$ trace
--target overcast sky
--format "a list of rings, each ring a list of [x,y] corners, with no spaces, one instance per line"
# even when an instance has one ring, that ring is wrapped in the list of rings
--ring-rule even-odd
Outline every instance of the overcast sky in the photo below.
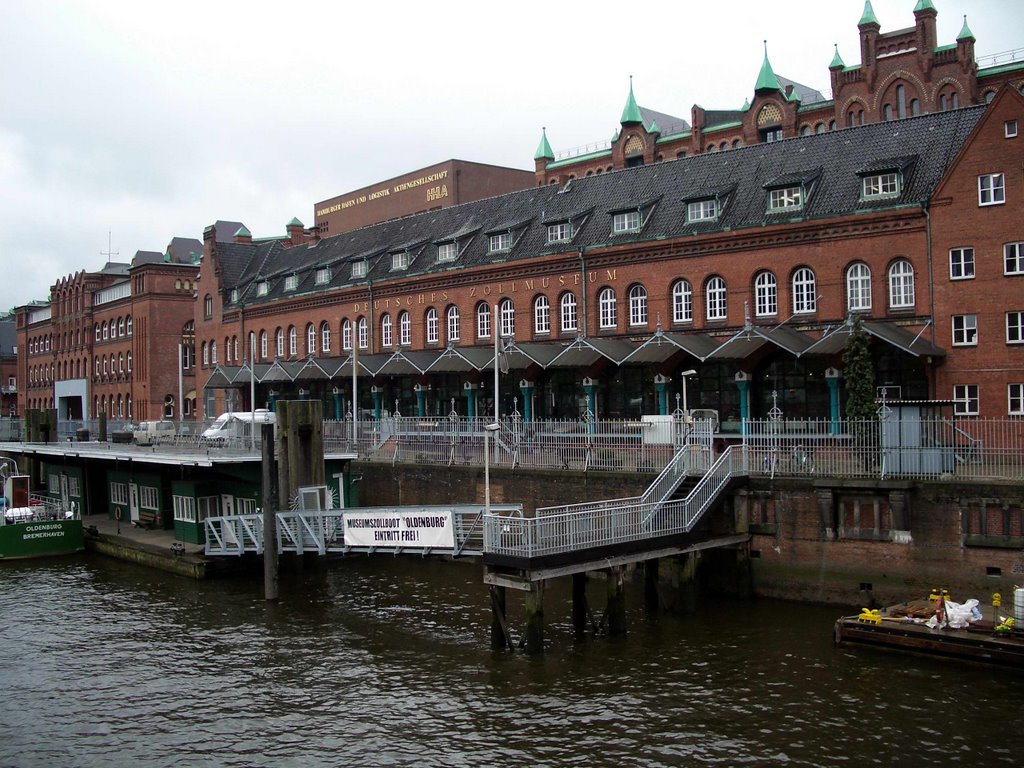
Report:
[[[137,250],[162,251],[173,236],[201,237],[204,227],[218,219],[243,221],[257,237],[281,234],[293,215],[310,226],[316,201],[451,158],[530,169],[543,125],[555,152],[612,137],[633,75],[639,105],[688,119],[694,102],[710,109],[737,109],[753,92],[766,38],[774,72],[830,94],[827,68],[836,42],[846,65],[859,64],[857,29],[863,0],[733,0],[727,3],[670,2],[650,4],[518,0],[514,2],[197,2],[181,0],[172,3],[0,0],[0,310],[47,297],[49,286],[67,274],[104,265],[110,231],[114,261],[129,261]],[[953,43],[967,13],[979,57],[1024,47],[1024,11],[1017,0],[936,0],[939,44]],[[915,0],[872,0],[883,32],[912,26]]]

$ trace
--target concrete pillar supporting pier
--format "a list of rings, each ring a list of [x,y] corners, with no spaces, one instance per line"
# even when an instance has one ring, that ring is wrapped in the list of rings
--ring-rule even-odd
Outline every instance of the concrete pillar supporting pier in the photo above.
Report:
[[[584,636],[587,628],[588,608],[586,593],[586,589],[588,578],[586,573],[577,573],[572,575],[572,621],[574,633],[580,637]]]
[[[543,603],[544,581],[531,582],[525,601],[525,616],[526,620],[525,637],[525,644],[526,652],[531,654],[544,652],[544,614]]]
[[[607,585],[607,623],[609,636],[624,636],[627,632],[625,591],[624,586],[624,568],[620,566],[615,566],[609,569]]]

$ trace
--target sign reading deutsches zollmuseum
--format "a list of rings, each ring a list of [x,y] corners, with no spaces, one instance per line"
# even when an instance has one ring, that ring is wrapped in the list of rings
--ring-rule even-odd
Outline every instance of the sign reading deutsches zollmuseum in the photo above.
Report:
[[[344,514],[344,531],[345,545],[352,547],[396,547],[442,549],[455,549],[454,531],[451,511],[440,510],[413,514],[400,514],[396,511],[366,512],[348,512]]]

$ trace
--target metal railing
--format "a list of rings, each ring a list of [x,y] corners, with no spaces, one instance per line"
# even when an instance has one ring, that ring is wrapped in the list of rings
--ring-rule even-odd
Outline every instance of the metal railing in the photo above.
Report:
[[[746,451],[741,447],[728,447],[684,499],[665,502],[643,502],[639,498],[614,500],[562,508],[558,511],[529,518],[517,518],[494,512],[484,519],[484,552],[524,559],[583,551],[609,546],[689,532],[700,518],[711,506],[734,476],[745,472],[747,464]]]
[[[417,505],[321,510],[289,510],[275,513],[278,551],[300,554],[316,552],[321,555],[332,553],[366,553],[379,552],[415,554],[445,554],[453,556],[480,556],[483,548],[483,507],[479,505]],[[451,513],[455,547],[427,547],[389,544],[381,547],[362,547],[345,545],[345,515],[370,513],[382,516],[429,515],[439,513]],[[262,513],[208,517],[204,522],[207,555],[240,555],[244,553],[263,553]],[[522,517],[522,505],[504,504],[492,506],[493,510],[514,517]]]

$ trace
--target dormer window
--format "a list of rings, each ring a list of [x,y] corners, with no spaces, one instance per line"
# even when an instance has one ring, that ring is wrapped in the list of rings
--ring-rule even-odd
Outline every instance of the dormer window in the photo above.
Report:
[[[547,225],[547,243],[558,243],[570,241],[573,236],[573,228],[571,222],[566,221]]]
[[[368,263],[366,259],[363,259],[352,262],[351,274],[352,278],[361,278],[366,276],[368,271]]]
[[[324,285],[330,282],[331,278],[331,270],[327,267],[321,267],[316,270],[315,277],[315,285]]]
[[[687,221],[691,223],[705,221],[712,221],[718,218],[718,201],[714,198],[690,201],[687,207]]]
[[[799,210],[803,205],[804,191],[802,185],[788,186],[769,190],[769,212],[792,210]]]
[[[237,303],[239,298],[239,292],[237,288],[230,289],[229,298],[229,303]]]
[[[613,234],[619,234],[639,231],[642,222],[640,212],[637,210],[617,213],[613,215]]]
[[[512,243],[512,236],[510,231],[489,235],[489,253],[501,252],[510,250]]]
[[[894,171],[867,175],[862,178],[862,200],[872,200],[898,196],[901,191],[901,178],[899,173]]]
[[[456,260],[458,253],[457,243],[453,241],[453,242],[444,243],[437,245],[437,262],[451,262]]]
[[[257,283],[257,288],[256,292],[257,296],[266,296],[269,291],[269,284],[265,279]]]
[[[410,261],[409,251],[401,251],[392,254],[392,270],[405,270],[408,268]]]
[[[294,274],[287,276],[285,280],[284,287],[284,291],[293,291],[297,289],[298,285],[298,276]]]

